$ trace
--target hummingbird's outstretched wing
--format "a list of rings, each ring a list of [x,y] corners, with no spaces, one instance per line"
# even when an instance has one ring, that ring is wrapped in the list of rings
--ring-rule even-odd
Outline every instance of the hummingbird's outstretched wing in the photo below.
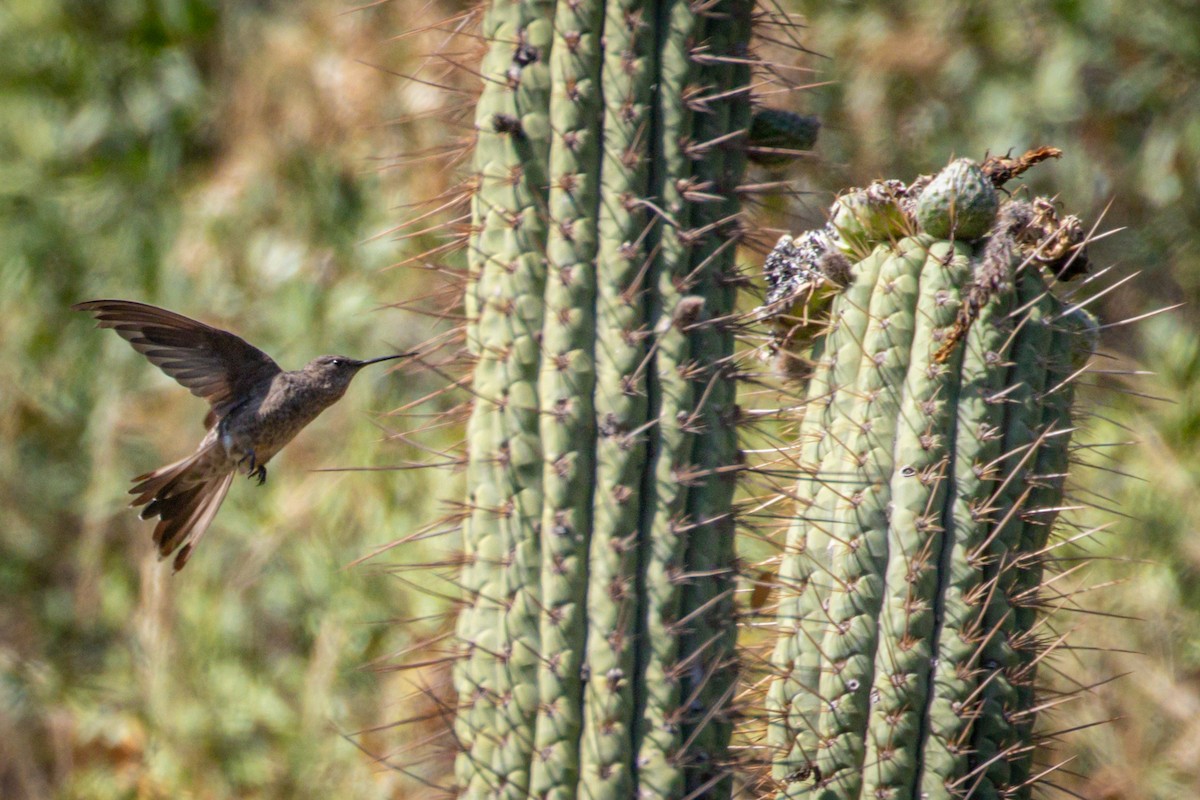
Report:
[[[267,355],[238,336],[164,309],[136,302],[119,300],[94,300],[73,305],[71,309],[90,312],[97,318],[100,328],[112,328],[153,363],[196,395],[208,401],[213,408],[206,426],[222,417],[257,385],[282,371],[280,367]]]

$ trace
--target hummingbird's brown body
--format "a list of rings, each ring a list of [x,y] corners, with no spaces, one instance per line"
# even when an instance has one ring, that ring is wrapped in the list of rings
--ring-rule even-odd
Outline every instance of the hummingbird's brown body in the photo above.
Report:
[[[347,384],[332,381],[318,371],[307,368],[293,372],[280,372],[250,393],[246,401],[232,409],[217,425],[214,432],[223,449],[237,463],[251,456],[258,465],[264,465],[323,411],[345,395]]]
[[[77,304],[72,308],[94,313],[101,327],[112,328],[169,375],[211,404],[205,421],[206,435],[193,455],[136,478],[134,506],[145,505],[141,518],[160,517],[153,536],[162,558],[178,550],[174,565],[176,571],[182,568],[220,506],[238,471],[264,482],[267,462],[317,416],[343,396],[351,380],[363,365],[410,355],[404,354],[363,361],[341,356],[321,356],[298,371],[283,371],[269,356],[232,334],[157,307],[128,301],[100,300]]]

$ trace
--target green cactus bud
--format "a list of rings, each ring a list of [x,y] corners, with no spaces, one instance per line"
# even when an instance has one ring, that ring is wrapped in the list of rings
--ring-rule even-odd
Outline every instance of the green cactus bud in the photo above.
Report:
[[[973,160],[964,158],[953,161],[928,184],[918,199],[915,216],[924,232],[937,238],[971,241],[981,238],[988,232],[995,218],[999,205],[998,194],[992,183]]]
[[[768,167],[784,167],[800,156],[800,151],[811,150],[816,143],[821,123],[817,117],[799,114],[781,109],[759,108],[753,112],[748,140],[747,157],[754,163]]]
[[[862,258],[876,243],[897,241],[905,236],[910,226],[899,202],[906,188],[900,181],[876,181],[865,189],[858,189],[842,194],[831,207],[829,227],[833,234],[830,238],[831,244],[847,254]]]

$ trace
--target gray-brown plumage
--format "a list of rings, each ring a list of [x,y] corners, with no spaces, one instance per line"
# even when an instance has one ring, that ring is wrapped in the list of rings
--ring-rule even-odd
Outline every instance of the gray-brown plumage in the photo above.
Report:
[[[173,563],[175,571],[181,570],[218,510],[237,472],[266,481],[266,464],[286,444],[325,409],[340,399],[362,366],[412,355],[408,353],[361,361],[343,356],[320,356],[298,371],[283,371],[269,356],[235,335],[166,310],[141,303],[118,300],[98,300],[75,304],[72,309],[93,313],[102,328],[112,328],[164,372],[211,405],[205,420],[207,433],[193,455],[135,478],[133,507],[145,505],[141,518],[159,517],[153,536],[162,559],[178,551]]]

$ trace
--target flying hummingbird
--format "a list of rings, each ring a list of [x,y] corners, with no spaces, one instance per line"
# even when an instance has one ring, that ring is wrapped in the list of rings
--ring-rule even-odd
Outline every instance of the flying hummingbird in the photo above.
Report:
[[[269,460],[326,408],[341,398],[355,375],[366,365],[415,355],[409,352],[361,361],[337,354],[318,357],[298,371],[284,371],[270,357],[236,335],[164,309],[132,301],[96,300],[75,304],[71,309],[93,313],[101,328],[111,328],[168,375],[211,405],[204,422],[207,432],[195,453],[181,460],[135,478],[133,507],[145,505],[141,519],[159,518],[152,537],[163,559],[175,552],[174,571],[182,569],[220,507],[236,473],[241,472],[263,484]]]

